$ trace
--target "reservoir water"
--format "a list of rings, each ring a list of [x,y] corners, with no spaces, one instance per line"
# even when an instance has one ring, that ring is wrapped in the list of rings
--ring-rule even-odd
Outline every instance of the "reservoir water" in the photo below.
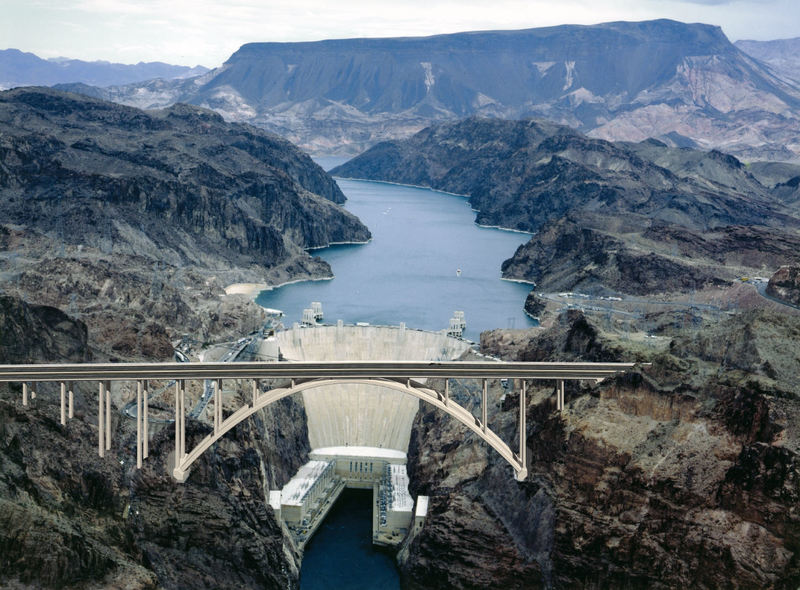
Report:
[[[300,322],[303,310],[313,301],[322,301],[326,324],[341,319],[346,323],[364,322],[394,326],[404,321],[408,327],[437,331],[447,328],[454,310],[464,310],[467,327],[465,337],[476,341],[483,330],[495,328],[522,328],[536,323],[523,313],[523,304],[531,286],[502,280],[499,265],[530,237],[524,234],[476,226],[467,199],[430,190],[375,182],[336,179],[348,200],[345,207],[365,223],[374,236],[368,244],[334,246],[314,251],[332,266],[334,280],[296,283],[260,293],[256,301],[263,306],[285,311],[285,323]],[[372,491],[345,490],[306,548],[301,566],[300,589],[396,590],[401,587],[393,556],[372,546]],[[341,161],[317,161],[327,170]]]
[[[337,245],[313,251],[330,264],[335,276],[333,280],[296,283],[261,292],[256,301],[264,307],[280,309],[286,314],[285,323],[300,322],[303,310],[313,301],[322,301],[326,324],[341,319],[346,323],[367,322],[371,324],[394,325],[405,322],[408,327],[435,331],[446,329],[454,310],[464,310],[467,327],[464,337],[477,342],[481,331],[496,328],[521,328],[536,324],[523,312],[523,304],[531,286],[502,280],[500,270],[502,261],[512,256],[517,247],[528,240],[529,234],[479,227],[474,222],[475,215],[464,198],[426,189],[375,182],[336,179],[348,200],[345,207],[361,219],[372,232],[372,241],[361,245]]]

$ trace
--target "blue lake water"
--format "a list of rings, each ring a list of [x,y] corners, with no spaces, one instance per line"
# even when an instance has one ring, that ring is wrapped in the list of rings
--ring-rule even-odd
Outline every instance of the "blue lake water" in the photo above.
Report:
[[[436,331],[447,328],[454,310],[464,310],[467,327],[464,337],[477,342],[481,331],[496,328],[522,328],[536,324],[523,312],[523,304],[531,286],[502,280],[500,270],[502,261],[512,256],[517,247],[528,240],[528,234],[479,227],[474,222],[475,215],[464,198],[426,189],[374,182],[336,179],[348,200],[345,207],[361,219],[372,232],[372,241],[362,245],[339,245],[313,251],[330,264],[335,275],[334,280],[297,283],[262,292],[256,301],[263,306],[284,311],[286,324],[301,321],[303,311],[313,301],[321,301],[326,323],[334,323],[340,318],[346,323],[365,322],[384,325],[396,325],[403,321],[409,327]]]
[[[326,324],[341,319],[346,323],[362,322],[397,325],[401,322],[412,328],[439,330],[447,328],[454,310],[464,310],[467,327],[465,337],[476,341],[481,331],[496,328],[520,328],[536,324],[522,310],[530,286],[501,280],[500,266],[529,235],[475,226],[475,215],[464,198],[429,190],[374,182],[337,179],[348,200],[345,207],[360,218],[371,230],[373,238],[368,244],[333,246],[313,252],[329,262],[336,277],[332,280],[297,283],[262,292],[256,300],[261,306],[284,310],[286,323],[301,321],[302,311],[313,301],[322,301]],[[301,569],[300,590],[332,589],[365,590],[399,590],[399,575],[392,555],[371,545],[372,491],[346,490],[306,548]],[[317,160],[327,170],[346,159]]]

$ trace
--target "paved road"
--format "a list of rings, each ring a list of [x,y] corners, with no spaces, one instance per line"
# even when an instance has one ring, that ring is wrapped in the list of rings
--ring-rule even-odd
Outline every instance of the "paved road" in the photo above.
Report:
[[[754,281],[751,283],[755,287],[757,291],[762,297],[778,304],[800,310],[800,306],[793,304],[777,298],[773,297],[766,293],[766,289],[769,283],[765,281]]]
[[[142,379],[293,379],[297,381],[319,379],[370,379],[411,380],[425,378],[460,378],[491,379],[514,378],[530,380],[543,379],[602,379],[633,367],[635,363],[526,362],[476,361],[329,361],[321,362],[152,363],[52,364],[22,365],[0,365],[0,382],[120,381],[134,381]]]
[[[189,417],[197,419],[205,409],[213,395],[213,380],[207,379],[204,382],[204,391],[199,401],[192,409],[189,413]],[[218,362],[235,362],[238,357],[246,348],[252,344],[256,336],[252,335],[239,341],[237,346],[225,354]]]
[[[614,296],[614,299],[594,297],[586,294],[573,293],[568,297],[558,293],[537,293],[542,298],[564,304],[569,308],[597,311],[603,313],[611,313],[638,318],[642,317],[641,312],[631,312],[615,309],[612,304],[660,305],[675,307],[685,307],[717,312],[723,311],[719,306],[689,301],[663,301],[625,295],[620,293]]]
[[[207,405],[213,395],[213,380],[205,380],[204,385],[204,392],[197,404],[190,410],[189,416],[193,418],[199,417]],[[233,362],[253,341],[257,336],[253,335],[239,341],[235,347],[229,351],[221,358],[219,362]],[[121,410],[123,414],[132,419],[135,419],[137,415],[137,404],[136,400],[132,400],[125,405]],[[171,380],[168,384],[148,394],[148,400],[159,395],[171,387],[175,385],[175,380]],[[183,353],[176,350],[175,353],[176,361],[183,363],[190,363],[189,358]],[[165,423],[173,423],[174,419],[161,419],[148,417],[150,422]]]

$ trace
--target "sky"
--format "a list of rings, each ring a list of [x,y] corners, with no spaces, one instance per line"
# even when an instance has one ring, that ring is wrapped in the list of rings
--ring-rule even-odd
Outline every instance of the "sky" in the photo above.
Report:
[[[432,35],[472,30],[516,29],[566,24],[591,24],[619,20],[635,21],[662,18],[719,25],[732,41],[743,39],[763,40],[800,37],[800,0],[385,0],[0,0],[0,49],[15,48],[46,58],[60,57],[130,63],[157,61],[183,65],[219,66],[244,43],[264,41],[309,41],[334,38]]]

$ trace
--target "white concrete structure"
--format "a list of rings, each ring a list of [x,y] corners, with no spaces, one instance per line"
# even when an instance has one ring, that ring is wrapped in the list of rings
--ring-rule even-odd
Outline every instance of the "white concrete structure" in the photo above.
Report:
[[[334,462],[336,476],[342,479],[348,487],[371,489],[382,478],[386,465],[393,464],[406,465],[406,453],[396,450],[371,447],[356,447],[346,446],[315,449],[308,453],[311,459]]]
[[[284,521],[290,526],[308,526],[308,521],[317,507],[320,499],[324,499],[335,483],[333,462],[320,461],[312,460],[302,466],[295,476],[285,485],[281,492],[281,513]]]
[[[322,321],[324,319],[324,315],[322,310],[322,306],[321,302],[312,302],[311,305],[312,312],[315,320],[318,322]]]
[[[278,361],[280,357],[280,352],[278,342],[276,337],[274,335],[261,339],[261,340],[256,351],[256,356],[259,361]]]
[[[372,447],[406,452],[410,436],[412,423],[420,402],[411,396],[376,385],[333,384],[302,393],[308,421],[309,439],[312,449],[336,447]],[[469,350],[469,343],[438,333],[410,330],[401,327],[337,325],[297,328],[276,333],[281,353],[287,361],[348,361],[389,359],[430,361],[455,360]]]
[[[373,518],[373,542],[382,545],[397,545],[405,538],[411,527],[414,502],[408,491],[408,478],[405,465],[390,465],[385,467],[377,492],[377,513]]]
[[[420,495],[417,499],[417,503],[414,518],[414,530],[417,531],[422,528],[427,514],[429,498],[428,496]]]
[[[302,323],[303,326],[313,326],[316,324],[316,320],[313,309],[309,308],[306,308],[303,310]]]

